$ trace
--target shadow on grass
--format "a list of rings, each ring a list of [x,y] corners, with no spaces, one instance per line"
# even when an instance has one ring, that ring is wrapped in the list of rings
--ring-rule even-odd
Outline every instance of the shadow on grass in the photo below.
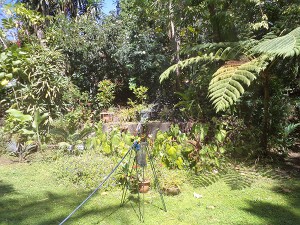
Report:
[[[6,183],[1,180],[0,181],[0,197],[3,197],[5,195],[15,191],[15,188],[14,190],[13,185],[9,184]]]
[[[1,180],[0,181],[0,214],[1,212],[1,208],[2,210],[5,206],[5,202],[3,200],[4,196],[12,193],[16,191],[15,190],[13,186],[14,185],[8,184],[6,183]],[[1,214],[0,217],[1,218]],[[0,220],[1,223],[1,219]]]
[[[51,192],[45,192],[44,197],[38,197],[33,194],[32,196],[22,196],[19,194],[15,195],[14,189],[11,185],[0,182],[1,197],[4,193],[8,194],[4,198],[0,198],[0,224],[16,224],[20,225],[25,224],[35,224],[39,225],[58,224],[64,220],[88,195],[90,193],[87,192],[79,194],[73,193],[63,194],[59,194]],[[122,206],[118,203],[107,203],[103,202],[92,207],[87,203],[74,214],[65,224],[73,224],[79,221],[87,221],[83,224],[99,224],[101,221],[108,220],[122,221],[122,224],[130,224],[128,217],[128,210],[125,208],[131,208],[130,204]],[[118,210],[122,208],[126,210]],[[92,218],[93,223],[90,222]],[[111,218],[112,215],[115,218]]]
[[[283,196],[288,204],[288,207],[277,204],[275,204],[268,202],[248,201],[248,208],[242,209],[258,217],[263,218],[266,222],[266,224],[279,225],[285,224],[286,225],[291,225],[300,224],[300,182],[298,185],[290,186],[278,186],[274,187],[272,191],[273,191]]]

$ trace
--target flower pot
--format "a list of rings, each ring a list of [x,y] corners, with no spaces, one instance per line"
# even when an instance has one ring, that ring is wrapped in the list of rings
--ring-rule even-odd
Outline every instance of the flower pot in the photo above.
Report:
[[[144,180],[144,181],[139,183],[139,192],[142,193],[147,193],[149,191],[150,187],[150,180]]]

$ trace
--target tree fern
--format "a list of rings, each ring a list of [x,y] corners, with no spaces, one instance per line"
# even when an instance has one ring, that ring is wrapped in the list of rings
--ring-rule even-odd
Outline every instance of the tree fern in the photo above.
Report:
[[[208,62],[224,60],[225,61],[233,57],[237,57],[240,61],[229,61],[215,72],[209,86],[209,97],[213,104],[217,112],[225,109],[234,104],[241,96],[245,91],[244,87],[249,86],[254,79],[258,76],[261,71],[265,70],[271,61],[278,56],[287,57],[300,56],[300,26],[289,33],[281,37],[277,37],[272,39],[268,39],[271,35],[256,46],[251,48],[258,41],[252,40],[244,42],[239,42],[236,44],[228,44],[224,50],[220,49],[214,54],[210,52],[217,47],[224,46],[224,43],[210,43],[193,47],[190,51],[204,51],[210,53],[203,55],[187,59],[176,64],[168,68],[160,77],[160,82],[161,82],[168,78],[170,74],[178,68],[184,68],[191,65],[203,62]],[[249,55],[257,53],[261,55],[257,58],[250,61],[243,61],[242,57],[243,53]]]
[[[194,57],[189,58],[178,63],[170,67],[160,75],[160,82],[162,82],[167,79],[168,79],[171,73],[175,72],[177,68],[183,69],[183,68],[196,64],[214,62],[222,60],[226,61],[225,60],[230,56],[228,55],[236,54],[236,49],[234,49],[230,47],[226,47],[225,49],[221,48],[219,49],[214,53],[206,54]]]
[[[213,75],[213,77],[209,85],[209,97],[215,107],[217,112],[225,109],[236,102],[244,92],[244,85],[249,86],[253,80],[257,77],[258,73],[264,68],[263,64],[267,62],[264,57],[264,59],[259,58],[245,63],[238,61],[231,61],[226,64],[217,70]]]
[[[298,56],[300,55],[300,26],[289,33],[281,37],[277,37],[273,39],[263,41],[252,49],[253,52],[271,54],[275,56],[289,57]]]
[[[194,57],[181,61],[178,63],[171,66],[160,75],[160,82],[162,82],[167,79],[168,79],[171,73],[175,72],[177,68],[181,68],[182,69],[184,68],[195,64],[199,64],[200,62],[204,63],[209,62],[216,61],[220,60],[220,56],[216,56],[212,54],[210,54],[208,55],[198,56]]]
[[[230,54],[228,56],[227,60],[235,58],[239,55],[243,55],[249,52],[249,51],[258,41],[252,39],[248,39],[250,40],[235,42],[227,42],[209,43],[201,44],[190,47],[185,47],[181,52],[185,54],[189,54],[199,52],[204,52],[208,54],[211,52],[215,52],[219,50],[220,49],[225,49],[229,50],[230,48]]]

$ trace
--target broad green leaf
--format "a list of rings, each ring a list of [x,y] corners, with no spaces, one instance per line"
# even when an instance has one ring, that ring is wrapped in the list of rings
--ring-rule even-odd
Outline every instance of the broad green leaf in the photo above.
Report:
[[[20,111],[15,109],[8,109],[6,112],[10,114],[13,117],[23,122],[30,121],[32,120],[32,117],[30,115],[24,114]]]

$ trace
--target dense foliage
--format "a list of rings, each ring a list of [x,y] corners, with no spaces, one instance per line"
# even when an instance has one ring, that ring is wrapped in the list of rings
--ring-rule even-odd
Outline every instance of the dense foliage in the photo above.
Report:
[[[98,144],[103,154],[110,154],[115,151],[121,154],[130,144],[130,138],[122,133],[114,131],[110,134],[102,134],[96,124],[100,119],[100,112],[113,111],[120,122],[139,121],[138,113],[143,110],[152,110],[156,119],[172,121],[188,121],[196,124],[190,132],[177,131],[174,127],[167,133],[158,133],[153,146],[162,163],[171,168],[189,167],[198,171],[220,167],[226,154],[265,155],[272,153],[286,153],[289,148],[297,147],[297,135],[299,131],[299,101],[300,13],[297,0],[285,1],[244,0],[240,1],[222,0],[171,0],[152,1],[146,0],[125,0],[117,1],[121,9],[106,15],[101,12],[102,1],[72,1],[50,2],[25,0],[18,4],[2,7],[8,17],[2,19],[0,34],[0,91],[1,101],[0,115],[5,121],[4,128],[10,139],[14,139],[22,145],[34,140],[41,149],[43,144],[64,142],[67,147],[82,144],[92,131],[96,132],[93,138],[89,137],[86,145],[95,149]],[[36,116],[45,116],[39,124],[30,126]],[[17,112],[29,119],[23,122],[10,112]]]

